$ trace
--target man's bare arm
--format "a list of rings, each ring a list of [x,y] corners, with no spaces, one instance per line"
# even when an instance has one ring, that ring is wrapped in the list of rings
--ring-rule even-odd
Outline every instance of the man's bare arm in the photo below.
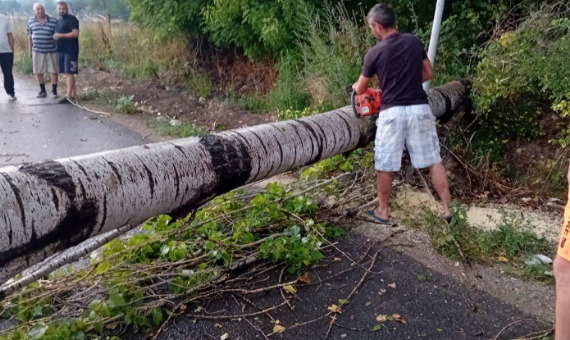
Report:
[[[79,35],[79,30],[77,29],[73,29],[72,32],[68,33],[55,33],[54,35],[54,39],[58,40],[64,38],[62,39],[77,38]]]
[[[29,52],[31,56],[32,54],[33,40],[31,35],[30,35],[28,40],[29,44]]]
[[[428,58],[424,58],[422,64],[422,83],[426,81],[431,80],[434,78],[434,74],[432,66],[430,61]]]
[[[371,78],[363,77],[365,76],[361,75],[356,83],[354,83],[352,87],[356,94],[361,94],[365,92],[368,87],[371,80]]]
[[[9,32],[11,33],[7,33],[7,34],[9,45],[13,53],[15,50],[15,42],[14,38],[13,33]]]

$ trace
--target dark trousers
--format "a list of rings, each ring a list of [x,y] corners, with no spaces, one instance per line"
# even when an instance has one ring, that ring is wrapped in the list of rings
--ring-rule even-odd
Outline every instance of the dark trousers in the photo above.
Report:
[[[14,53],[0,53],[0,66],[3,74],[4,82],[4,88],[8,95],[15,95],[14,84],[14,79],[12,70],[13,68],[14,57]]]

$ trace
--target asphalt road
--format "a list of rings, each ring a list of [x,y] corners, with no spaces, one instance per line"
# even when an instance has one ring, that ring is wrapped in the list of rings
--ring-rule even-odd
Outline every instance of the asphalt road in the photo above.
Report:
[[[369,258],[363,262],[361,267],[339,275],[334,275],[354,266],[349,259],[334,250],[327,251],[326,257],[315,270],[309,271],[309,280],[314,281],[332,277],[324,283],[306,286],[300,285],[294,297],[288,294],[293,309],[284,306],[267,313],[246,318],[238,316],[226,321],[225,316],[236,316],[258,312],[280,304],[283,300],[278,290],[247,295],[250,304],[241,298],[242,294],[221,294],[199,304],[188,305],[186,309],[189,313],[207,315],[212,320],[198,320],[189,316],[182,316],[167,325],[156,338],[162,340],[195,339],[224,339],[226,333],[229,340],[263,339],[274,330],[276,319],[285,329],[283,333],[273,335],[270,339],[394,339],[438,339],[442,340],[461,339],[511,339],[550,329],[552,326],[480,290],[459,283],[451,278],[437,273],[407,256],[380,245],[375,245],[356,232],[352,232],[338,243],[338,247],[354,259],[360,259],[370,245]],[[331,328],[331,316],[322,317],[333,304],[339,305],[339,299],[345,299],[362,279],[364,272],[363,267],[368,268],[372,257],[375,253],[379,253],[370,274],[353,297],[342,309]],[[246,282],[239,288],[250,289],[271,286],[279,282],[280,268],[259,278],[259,282]],[[389,320],[379,322],[376,318],[380,315],[392,316],[399,314],[403,321]],[[145,334],[128,332],[121,338],[132,340],[145,338]],[[296,275],[286,275],[281,282],[287,282],[294,279]]]
[[[33,81],[16,75],[16,95],[18,100],[10,103],[2,88],[0,96],[0,168],[9,165],[82,155],[143,144],[148,142],[139,134],[99,116],[80,109],[69,104],[57,104],[56,99],[50,98],[35,98],[40,89]],[[48,83],[47,88],[52,88]]]

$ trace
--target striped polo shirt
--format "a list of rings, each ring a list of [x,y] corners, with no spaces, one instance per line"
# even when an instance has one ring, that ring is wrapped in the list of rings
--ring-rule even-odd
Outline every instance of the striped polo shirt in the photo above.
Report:
[[[46,15],[46,22],[42,25],[35,16],[29,19],[27,31],[28,35],[32,37],[33,44],[32,49],[34,52],[41,53],[53,53],[57,51],[57,47],[56,42],[53,38],[58,20],[55,18]]]

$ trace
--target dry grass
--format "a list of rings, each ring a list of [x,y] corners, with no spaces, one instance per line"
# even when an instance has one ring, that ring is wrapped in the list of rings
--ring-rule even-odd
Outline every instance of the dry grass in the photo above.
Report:
[[[188,44],[182,36],[174,36],[167,39],[161,39],[152,31],[138,28],[129,23],[121,22],[112,22],[111,26],[103,22],[81,22],[80,47],[80,63],[82,67],[89,67],[117,72],[129,78],[158,78],[166,82],[180,82],[194,71],[189,67],[193,64]],[[28,39],[26,31],[27,22],[23,19],[14,19],[14,32],[17,56],[28,52]],[[24,63],[26,59],[21,57],[16,63]],[[26,68],[22,64],[20,69]]]
[[[13,32],[15,40],[15,48],[16,52],[26,52],[28,49],[28,39],[26,31],[27,22],[21,19],[13,20],[14,28],[14,32]]]

